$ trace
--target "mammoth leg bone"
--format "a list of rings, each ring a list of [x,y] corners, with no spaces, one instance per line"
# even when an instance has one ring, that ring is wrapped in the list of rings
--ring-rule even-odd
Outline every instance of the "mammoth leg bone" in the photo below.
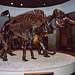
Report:
[[[53,52],[50,53],[50,52],[48,52],[46,51],[46,48],[41,41],[40,44],[41,46],[45,52],[44,53],[46,52],[47,54],[53,55],[56,54],[56,50],[53,51]],[[39,49],[40,54],[41,53],[41,49]],[[42,54],[41,55],[42,55]]]
[[[43,53],[44,57],[50,57],[47,52],[45,48],[45,47],[41,41],[40,44],[42,47],[44,52]]]
[[[8,48],[7,53],[12,56],[13,56],[17,55],[13,53],[11,49],[12,48]]]
[[[7,57],[7,47],[4,47],[4,52],[3,61],[7,61],[8,60]]]
[[[41,45],[39,49],[38,48],[38,53],[39,55],[43,55],[41,52]]]
[[[11,45],[10,47],[11,43],[9,43],[8,46],[7,53],[12,56],[16,55],[13,53],[12,54]],[[5,31],[5,27],[10,25],[6,23],[10,22],[8,21],[7,20],[3,26],[1,32],[2,30],[2,33]],[[12,41],[7,37],[6,39],[8,39],[8,41]],[[2,38],[1,38],[4,42],[3,38],[3,34],[2,34]],[[5,41],[4,43],[6,44]],[[7,24],[7,25],[6,26],[6,24]]]
[[[25,46],[22,46],[23,52],[22,60],[24,61],[28,61],[26,58],[26,48],[27,44],[25,42]]]
[[[8,60],[7,57],[7,50],[8,46],[3,37],[5,36],[2,34],[1,35],[2,43],[4,48],[3,49],[4,51],[2,55],[3,57],[3,61],[7,61]]]
[[[29,44],[29,48],[31,53],[31,59],[38,59],[34,57],[34,55],[31,44],[32,41],[30,40]]]
[[[4,53],[4,49],[2,48],[0,51],[0,57],[3,58]]]

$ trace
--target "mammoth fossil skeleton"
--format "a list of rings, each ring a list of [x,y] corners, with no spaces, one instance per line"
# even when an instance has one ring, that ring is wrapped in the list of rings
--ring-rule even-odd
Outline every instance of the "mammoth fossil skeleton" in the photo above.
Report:
[[[44,39],[43,41],[43,37],[47,36],[47,34],[49,34],[53,33],[54,29],[55,29],[51,24],[51,20],[55,19],[55,26],[59,28],[64,28],[65,26],[65,24],[66,22],[73,25],[75,24],[75,21],[72,20],[67,17],[64,12],[58,9],[55,9],[53,12],[53,14],[48,16],[47,18],[42,10],[35,10],[27,12],[23,14],[17,16],[11,19],[10,20],[10,15],[9,11],[5,11],[1,13],[2,16],[7,15],[8,12],[9,16],[9,20],[6,21],[3,26],[1,30],[1,38],[3,47],[0,54],[0,57],[2,57],[4,61],[7,61],[7,53],[11,54],[12,56],[13,54],[11,49],[12,41],[13,43],[15,36],[18,40],[19,38],[19,43],[23,52],[22,60],[27,61],[26,56],[26,50],[28,46],[29,48],[31,53],[31,57],[32,59],[36,59],[34,56],[34,54],[32,48],[32,43],[35,44],[37,44],[38,43],[43,50],[43,53],[44,57],[49,57],[49,55],[47,54],[54,54],[57,52],[55,51],[52,53],[48,53],[45,47],[43,43]],[[39,54],[41,54],[41,50],[39,50]]]

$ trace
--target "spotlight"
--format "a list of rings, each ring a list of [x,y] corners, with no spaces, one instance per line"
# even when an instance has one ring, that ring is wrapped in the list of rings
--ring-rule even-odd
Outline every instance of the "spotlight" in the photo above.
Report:
[[[13,5],[13,2],[11,2],[11,5]]]
[[[47,5],[45,3],[42,5]]]
[[[23,4],[19,4],[22,6],[23,6]]]

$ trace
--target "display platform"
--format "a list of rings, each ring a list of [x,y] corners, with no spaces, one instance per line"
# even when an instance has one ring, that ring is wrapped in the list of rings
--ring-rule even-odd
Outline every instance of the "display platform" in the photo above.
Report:
[[[50,72],[54,74],[52,74],[48,74],[51,75],[55,74],[53,75],[69,75],[75,71],[75,57],[72,56],[67,54],[61,53],[57,53],[54,55],[50,55],[50,57],[46,58],[47,57],[43,57],[43,55],[38,55],[38,52],[36,51],[32,51],[34,52],[34,56],[38,59],[35,59],[37,60],[31,59],[31,55],[29,50],[25,52],[27,53],[26,58],[26,59],[30,61],[25,62],[23,61],[22,60],[22,53],[24,53],[20,50],[12,52],[16,54],[16,56],[12,56],[8,55],[8,61],[2,61],[2,59],[0,59],[0,75],[27,75],[32,74],[33,75],[33,73],[37,73],[39,75],[38,73],[45,73],[46,73]],[[42,75],[44,74],[40,74]]]

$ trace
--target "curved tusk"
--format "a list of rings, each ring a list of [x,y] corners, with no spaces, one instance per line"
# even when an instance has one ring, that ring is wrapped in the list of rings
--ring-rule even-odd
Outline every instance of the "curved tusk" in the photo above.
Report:
[[[59,28],[64,28],[66,26],[59,26],[56,24],[54,25]]]
[[[55,23],[55,26],[59,28],[63,28],[65,26],[61,25],[57,20]]]
[[[75,21],[70,19],[71,18],[65,17],[65,20],[70,24],[75,24]]]

